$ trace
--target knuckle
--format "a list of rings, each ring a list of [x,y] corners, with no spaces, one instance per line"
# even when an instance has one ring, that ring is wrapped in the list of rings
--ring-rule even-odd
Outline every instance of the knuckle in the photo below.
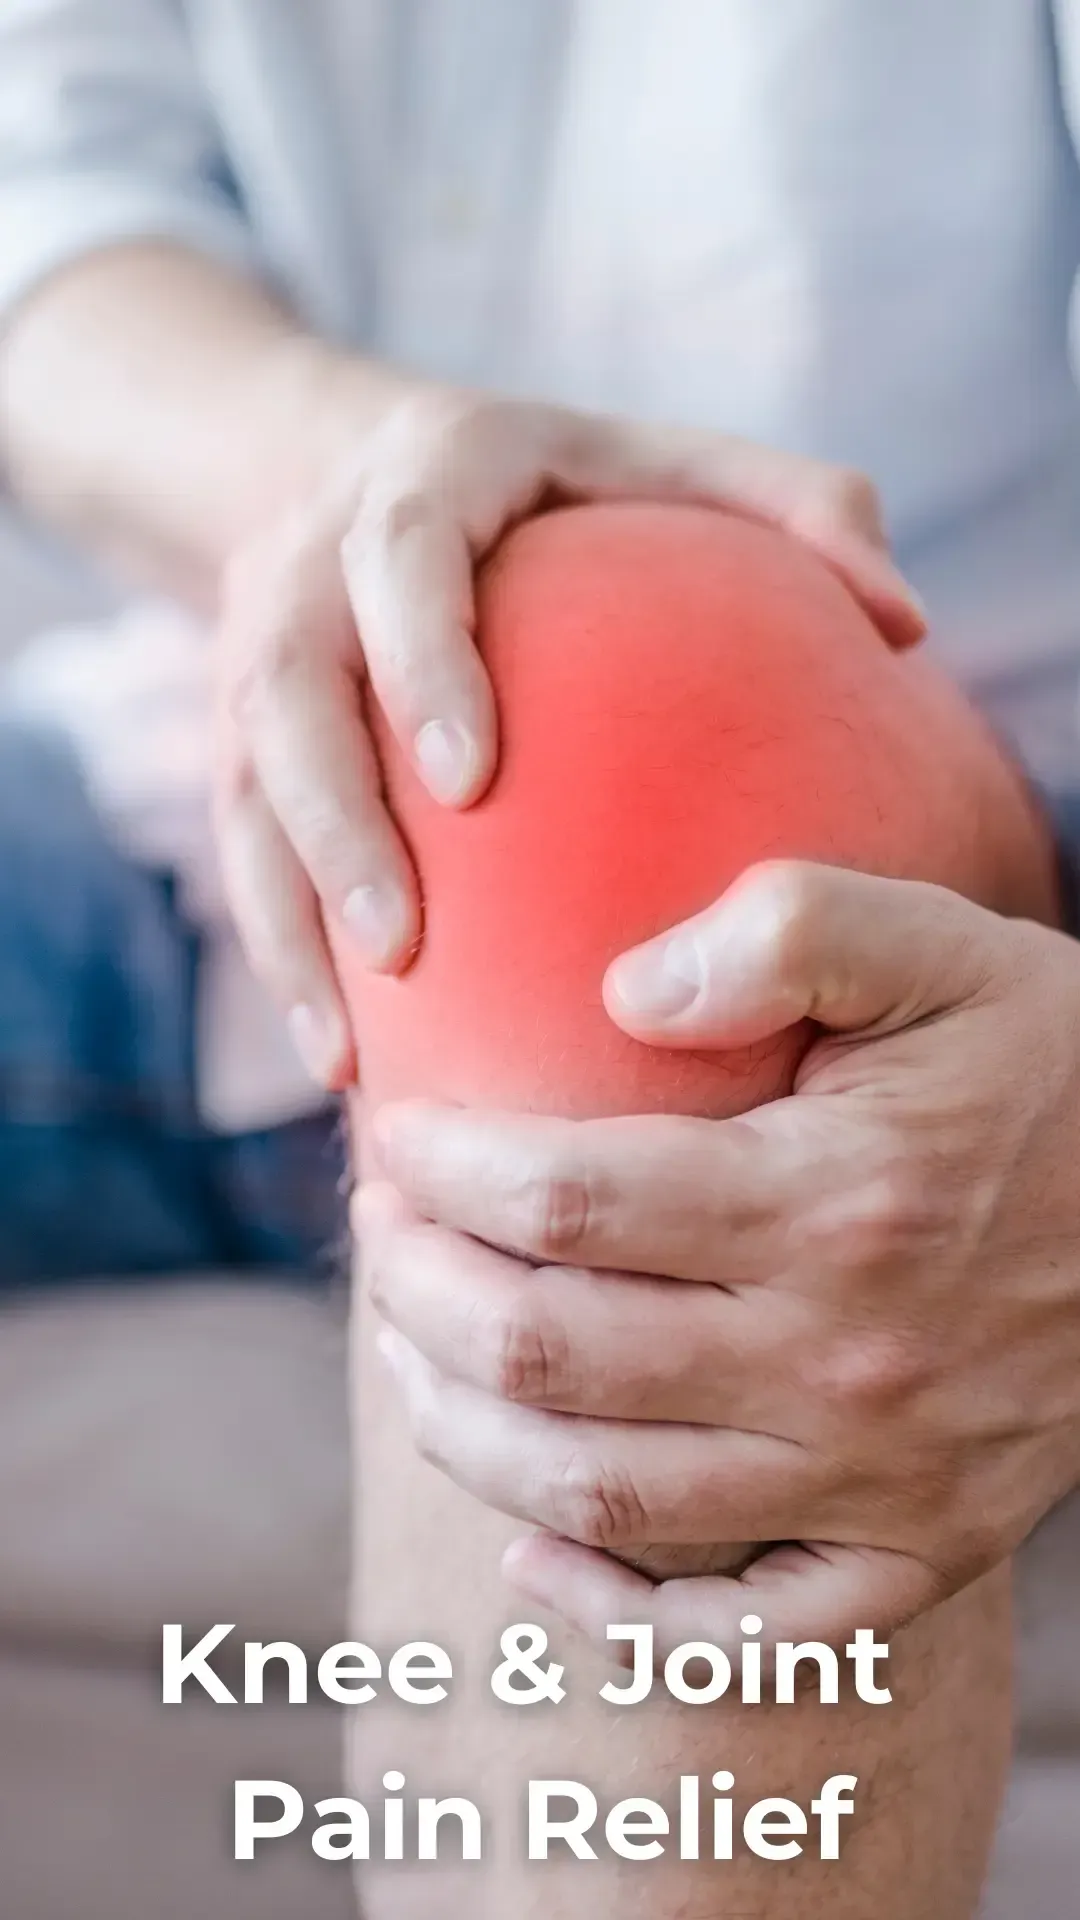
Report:
[[[564,1386],[569,1370],[569,1345],[564,1332],[543,1317],[531,1303],[526,1302],[503,1314],[496,1325],[490,1372],[492,1389],[497,1396],[512,1403],[543,1404],[555,1397]]]
[[[880,1170],[866,1181],[854,1196],[849,1228],[853,1252],[869,1267],[896,1257],[898,1252],[925,1241],[933,1226],[933,1215],[928,1206],[925,1185],[904,1162],[899,1161]]]
[[[253,632],[230,676],[225,691],[225,710],[228,720],[243,734],[260,721],[270,703],[281,696],[308,667],[310,656],[309,638],[299,625],[285,619],[275,621]]]
[[[840,467],[833,475],[833,499],[837,509],[846,512],[850,517],[862,519],[877,515],[879,503],[878,491],[870,477],[864,471],[851,467]]]
[[[247,754],[231,752],[218,756],[213,772],[212,789],[215,811],[218,822],[226,822],[234,812],[243,810],[259,797],[260,786],[254,764]]]
[[[223,704],[226,719],[242,738],[262,711],[266,692],[262,659],[249,650],[229,675],[225,685]]]
[[[414,479],[406,484],[385,483],[368,488],[358,514],[341,542],[341,552],[347,566],[361,562],[373,541],[385,548],[395,548],[430,523],[432,508],[431,492],[419,481]]]
[[[560,1265],[569,1263],[585,1244],[593,1222],[593,1203],[588,1178],[580,1171],[554,1168],[534,1171],[526,1176],[511,1203],[517,1243],[534,1257]]]
[[[843,1272],[856,1273],[882,1271],[902,1257],[916,1251],[929,1251],[940,1229],[918,1169],[899,1161],[876,1168],[822,1199],[811,1218],[810,1235],[829,1265]]]
[[[445,448],[453,442],[472,419],[498,402],[452,386],[415,391],[402,406],[397,423],[399,433],[416,448]]]
[[[810,508],[810,517],[820,524],[879,534],[881,526],[881,508],[877,489],[870,477],[859,469],[841,466],[829,470],[821,485],[815,507]]]
[[[754,904],[759,918],[762,943],[774,958],[781,972],[789,972],[799,961],[805,950],[810,929],[818,910],[821,891],[821,877],[810,864],[794,860],[780,860],[766,863],[759,869],[754,882],[758,896]]]
[[[264,687],[292,681],[307,669],[311,653],[309,635],[304,627],[290,619],[285,619],[266,629],[260,653],[261,673],[258,678]]]
[[[644,1544],[648,1537],[648,1520],[637,1492],[628,1477],[576,1454],[565,1466],[556,1500],[560,1529],[581,1544],[603,1551],[616,1552]]]
[[[464,391],[443,387],[431,390],[418,390],[401,399],[371,438],[361,472],[361,516],[381,509],[378,504],[412,488],[415,475],[445,467],[454,458],[454,450],[464,430],[482,403]]]
[[[843,1230],[847,1253],[858,1265],[871,1265],[888,1256],[905,1237],[908,1211],[908,1201],[903,1182],[894,1172],[880,1174],[863,1184],[852,1194]]]
[[[860,1332],[836,1340],[824,1355],[803,1363],[803,1383],[830,1406],[848,1412],[890,1414],[911,1401],[926,1383],[928,1371],[923,1357],[915,1344],[893,1332]]]
[[[509,429],[524,436],[532,427],[542,410],[497,397],[480,397],[458,423],[458,434],[469,460],[483,460],[496,454],[504,444]]]

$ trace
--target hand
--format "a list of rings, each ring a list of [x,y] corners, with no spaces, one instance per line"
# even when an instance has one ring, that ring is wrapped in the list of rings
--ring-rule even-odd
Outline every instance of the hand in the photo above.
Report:
[[[496,767],[497,723],[491,689],[473,642],[472,569],[509,523],[554,498],[630,495],[702,500],[781,525],[809,543],[843,577],[893,646],[920,638],[923,618],[889,558],[874,490],[861,477],[715,434],[636,427],[558,410],[430,388],[394,404],[346,471],[332,473],[324,491],[242,548],[227,573],[221,624],[221,737],[217,813],[226,887],[251,960],[291,1016],[294,1035],[318,1079],[339,1087],[354,1077],[353,1045],[324,937],[324,916],[348,927],[372,967],[395,970],[406,964],[421,934],[417,888],[405,849],[381,800],[379,769],[362,717],[365,681],[431,792],[448,806],[467,806],[481,796]]]
[[[786,863],[754,869],[711,911],[613,965],[604,987],[609,1012],[631,1035],[667,1046],[742,1046],[809,1015],[827,1029],[805,1058],[795,1095],[737,1120],[708,1122],[662,1117],[576,1123],[398,1104],[373,1117],[384,1183],[357,1197],[362,1254],[420,1450],[483,1501],[546,1530],[512,1549],[505,1568],[518,1588],[601,1640],[609,1621],[653,1622],[659,1651],[700,1636],[735,1647],[743,1614],[761,1614],[768,1638],[837,1640],[860,1625],[888,1633],[1006,1557],[1080,1474],[1080,952],[1063,935],[994,915],[933,887]],[[781,1542],[736,1579],[650,1581],[618,1563],[648,1542]]]

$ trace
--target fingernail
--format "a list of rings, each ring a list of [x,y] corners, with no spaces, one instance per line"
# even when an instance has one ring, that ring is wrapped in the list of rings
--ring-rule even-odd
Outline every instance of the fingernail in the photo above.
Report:
[[[610,986],[628,1014],[649,1020],[669,1020],[687,1012],[701,993],[704,982],[699,955],[693,943],[683,940],[670,942],[664,946],[643,948],[623,956],[613,964],[609,977]]]
[[[343,905],[342,916],[347,929],[360,945],[369,964],[375,967],[385,966],[400,954],[406,938],[408,921],[406,901],[398,889],[381,884],[367,884],[356,888],[348,895]]]
[[[476,744],[469,732],[457,721],[431,721],[421,728],[415,739],[414,748],[418,768],[429,791],[439,802],[452,803],[465,798],[475,777],[478,758]]]
[[[303,1003],[293,1006],[287,1017],[288,1030],[294,1046],[305,1066],[316,1082],[324,1086],[330,1085],[336,1074],[342,1054],[343,1040],[335,1021],[321,1018],[309,1004]]]

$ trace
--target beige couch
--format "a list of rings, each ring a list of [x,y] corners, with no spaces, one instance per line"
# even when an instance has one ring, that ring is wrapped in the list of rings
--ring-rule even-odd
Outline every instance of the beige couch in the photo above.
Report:
[[[4,1920],[354,1920],[347,1870],[318,1863],[305,1842],[282,1842],[250,1866],[232,1864],[228,1832],[232,1782],[239,1777],[286,1779],[312,1799],[340,1791],[339,1718],[331,1705],[160,1705],[160,1638],[165,1620],[199,1632],[219,1621],[237,1623],[236,1639],[292,1639],[317,1654],[342,1636],[347,1555],[345,1415],[341,1311],[284,1288],[226,1283],[63,1295],[0,1312],[0,1913]]]
[[[301,1837],[277,1845],[252,1866],[232,1864],[226,1829],[235,1777],[286,1778],[310,1798],[339,1791],[339,1721],[332,1707],[162,1707],[159,1702],[160,1625],[237,1622],[237,1638],[289,1638],[318,1653],[342,1633],[346,1569],[346,1451],[342,1307],[281,1288],[223,1282],[60,1295],[0,1312],[0,1912],[5,1920],[352,1920],[347,1871],[317,1862]],[[1066,1920],[1080,1904],[1080,1505],[1050,1521],[1026,1554],[1021,1586],[1024,1688],[1023,1747],[986,1920]]]

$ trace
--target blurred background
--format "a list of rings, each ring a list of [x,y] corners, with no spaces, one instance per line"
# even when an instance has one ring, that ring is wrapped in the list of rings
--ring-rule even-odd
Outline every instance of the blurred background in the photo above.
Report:
[[[0,506],[0,664],[12,658],[20,644],[47,627],[64,621],[107,613],[117,602],[104,580],[62,548],[53,545],[16,518],[14,510]]]

